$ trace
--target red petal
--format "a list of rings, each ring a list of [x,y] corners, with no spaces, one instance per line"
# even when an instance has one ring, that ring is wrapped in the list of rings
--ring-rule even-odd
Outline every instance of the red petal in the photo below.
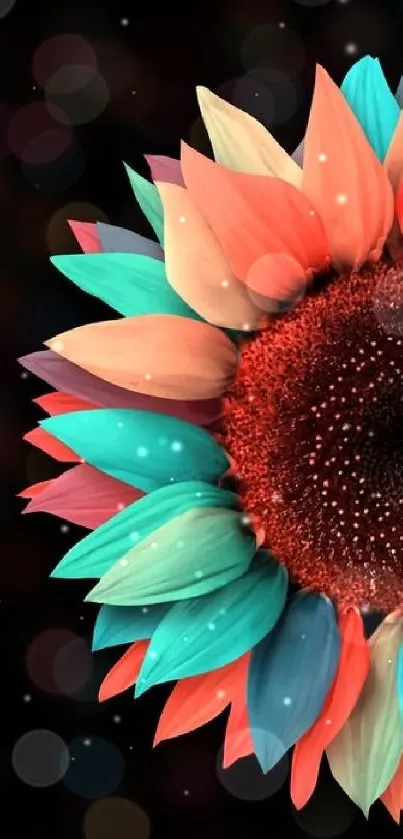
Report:
[[[389,785],[385,791],[381,796],[381,800],[395,821],[399,824],[400,822],[400,812],[403,807],[403,756],[400,760],[398,767]]]
[[[77,241],[84,253],[98,253],[102,252],[102,248],[100,242],[96,229],[96,224],[84,222],[69,220],[68,223]]]
[[[61,462],[80,462],[80,457],[74,453],[74,452],[51,435],[46,431],[40,427],[38,427],[27,433],[23,438],[26,441],[37,447],[50,456]]]
[[[396,193],[395,202],[395,210],[399,226],[400,232],[403,233],[403,178],[399,185]]]
[[[34,499],[46,489],[52,485],[53,481],[51,480],[40,482],[30,486],[18,494],[18,497],[25,499]]]
[[[352,712],[361,692],[369,671],[369,648],[365,638],[360,612],[350,609],[339,616],[339,625],[341,640],[341,649],[338,670],[319,717],[315,723],[297,743],[293,753],[291,779],[291,796],[296,809],[302,808],[310,798],[316,785],[322,754],[341,729]]]
[[[94,409],[98,407],[92,403],[66,393],[56,391],[44,395],[33,400],[37,404],[47,413],[52,416],[77,411]]]
[[[82,464],[71,469],[46,484],[39,497],[35,496],[25,509],[24,513],[45,512],[57,516],[78,525],[91,529],[95,529],[114,515],[120,510],[142,497],[144,493],[113,478],[86,464]]]
[[[250,660],[250,653],[242,658],[242,667],[239,668],[236,682],[233,687],[230,714],[227,723],[224,746],[223,763],[223,769],[228,767],[239,759],[254,753],[254,749],[250,729],[247,711],[247,683],[248,671]]]
[[[141,641],[134,642],[108,673],[104,679],[99,689],[98,700],[102,702],[123,692],[135,684],[137,678],[149,645],[149,641]]]

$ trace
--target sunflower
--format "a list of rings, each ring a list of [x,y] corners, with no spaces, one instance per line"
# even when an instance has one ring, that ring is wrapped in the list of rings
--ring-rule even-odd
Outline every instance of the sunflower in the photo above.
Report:
[[[340,90],[319,65],[300,166],[256,120],[202,87],[196,93],[214,154],[214,162],[182,143],[180,162],[161,157],[148,158],[153,184],[127,168],[133,192],[160,243],[110,225],[70,222],[84,254],[56,256],[51,262],[80,288],[112,306],[122,317],[73,329],[45,342],[48,349],[21,359],[22,364],[57,390],[36,400],[50,416],[25,438],[61,461],[78,464],[55,479],[35,486],[21,494],[32,500],[25,511],[48,511],[91,531],[61,560],[52,577],[96,579],[87,601],[101,604],[94,631],[93,649],[127,645],[127,649],[103,681],[99,696],[101,702],[135,685],[136,698],[154,685],[178,680],[160,718],[155,743],[198,728],[229,707],[224,750],[224,766],[254,752],[264,773],[270,771],[292,746],[291,797],[297,809],[305,805],[314,790],[322,757],[325,752],[334,778],[365,814],[379,797],[398,822],[403,804],[403,616],[402,516],[403,488],[401,265],[403,120],[377,60],[366,56],[350,69]],[[383,617],[368,638],[362,616],[374,610]]]

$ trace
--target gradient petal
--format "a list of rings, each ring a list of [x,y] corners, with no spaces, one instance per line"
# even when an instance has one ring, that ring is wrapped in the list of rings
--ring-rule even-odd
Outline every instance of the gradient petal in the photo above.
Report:
[[[24,511],[25,513],[45,512],[59,517],[77,525],[91,529],[97,528],[113,516],[116,512],[142,497],[143,493],[136,489],[113,478],[86,464],[82,464],[71,469],[49,482],[39,495],[35,495]],[[58,576],[54,571],[53,576]]]
[[[273,561],[266,552],[260,551],[246,574],[225,587],[203,597],[177,603],[162,620],[154,634],[137,681],[136,692],[138,696],[154,685],[177,679],[181,679],[206,673],[229,664],[251,650],[275,625],[283,610],[287,592],[287,573],[282,565]]]
[[[79,398],[66,393],[56,391],[44,395],[33,400],[33,402],[37,404],[47,413],[52,416],[83,410],[92,410],[98,406]]]
[[[400,822],[400,813],[403,808],[403,756],[400,760],[398,767],[390,783],[383,794],[382,794],[380,799],[398,825]]]
[[[171,184],[175,184],[179,186],[183,186],[183,179],[181,169],[180,161],[170,157],[162,155],[145,155],[145,158],[150,168],[152,178],[154,182],[161,182]]]
[[[268,772],[310,727],[318,717],[320,713],[337,668],[340,648],[340,640],[335,611],[329,599],[303,590],[293,597],[276,627],[253,651],[249,670],[248,691],[248,711],[255,752],[263,771]]]
[[[125,607],[101,606],[94,628],[92,650],[96,651],[140,640],[149,639],[171,607],[171,604],[160,604],[155,606],[143,607]]]
[[[130,551],[106,573],[85,600],[113,605],[148,605],[202,596],[223,587],[244,574],[247,570],[255,552],[256,544],[254,535],[245,528],[243,515],[234,511],[211,508],[189,510],[160,528]]]
[[[170,484],[154,491],[127,507],[72,547],[53,571],[52,576],[59,578],[99,578],[114,565],[118,558],[125,556],[128,551],[161,527],[188,510],[206,507],[215,508],[237,509],[239,505],[238,495],[200,481],[185,481],[175,484]]]
[[[173,418],[141,411],[117,410],[105,410],[77,412],[49,418],[41,422],[41,427],[76,452],[88,463],[110,476],[139,489],[148,492],[170,483],[188,480],[205,480],[214,483],[227,471],[229,464],[226,454],[207,432],[192,425]]]
[[[379,159],[383,161],[399,118],[400,112],[399,106],[389,87],[378,58],[373,58],[367,55],[362,58],[352,66],[346,75],[341,86],[341,91],[359,122],[368,140]]]
[[[303,191],[311,199],[322,218],[325,225],[332,261],[340,271],[350,267],[356,270],[374,253],[378,260],[393,220],[393,203],[391,187],[383,167],[371,148],[358,122],[349,107],[343,95],[322,67],[317,64],[314,93],[304,145]]]
[[[246,288],[233,274],[214,234],[190,196],[187,190],[169,183],[159,183],[158,187],[164,208],[166,273],[168,281],[172,287],[189,306],[210,323],[219,326],[248,331],[258,329],[266,319],[261,310],[253,301]]]
[[[101,703],[125,691],[135,683],[148,647],[148,641],[141,640],[132,645],[112,668],[105,677],[99,689],[98,699]]]
[[[385,619],[368,641],[371,658],[369,674],[359,699],[351,715],[340,732],[327,749],[327,756],[332,774],[347,794],[363,811],[366,816],[372,804],[386,789],[396,771],[403,748],[403,726],[400,714],[396,686],[396,667],[398,652],[403,640],[403,618],[395,613]]]
[[[96,223],[91,223],[69,220],[68,223],[73,234],[84,253],[98,253],[102,252],[102,248],[97,231]]]
[[[277,177],[299,187],[302,181],[302,172],[300,168],[277,142],[271,134],[253,117],[225,101],[205,87],[197,87],[196,91],[201,114],[213,148],[215,160],[235,171],[255,175],[269,175]]]
[[[116,226],[101,223],[97,223],[96,227],[99,238],[104,252],[133,253],[155,259],[164,260],[164,253],[160,245],[132,231]]]
[[[233,343],[222,332],[208,324],[170,315],[149,315],[90,324],[63,333],[45,343],[49,348],[91,373],[114,385],[148,395],[176,399],[194,400],[218,397],[228,389],[236,373],[237,351]]]
[[[137,173],[126,164],[124,164],[130,183],[132,189],[139,205],[154,231],[160,243],[163,244],[163,210],[158,192],[154,185],[145,179]]]
[[[366,641],[360,612],[351,609],[339,616],[339,627],[341,638],[341,648],[338,669],[334,680],[318,719],[296,744],[293,754],[291,780],[291,795],[295,808],[300,809],[307,803],[315,788],[323,752],[341,729],[350,715],[358,699],[368,674],[370,661],[369,648]]]
[[[22,439],[38,448],[46,454],[58,461],[64,463],[79,462],[81,458],[77,454],[73,449],[65,445],[45,429],[38,427],[25,434]]]

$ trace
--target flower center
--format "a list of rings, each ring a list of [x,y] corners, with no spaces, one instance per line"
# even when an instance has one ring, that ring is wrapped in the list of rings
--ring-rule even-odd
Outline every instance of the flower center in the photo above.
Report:
[[[382,263],[357,275],[344,275],[297,305],[292,312],[273,321],[269,328],[244,346],[236,382],[227,398],[223,421],[224,446],[236,461],[240,497],[246,511],[256,517],[266,533],[265,543],[288,568],[293,582],[325,592],[342,605],[356,605],[390,611],[403,601],[403,267]]]

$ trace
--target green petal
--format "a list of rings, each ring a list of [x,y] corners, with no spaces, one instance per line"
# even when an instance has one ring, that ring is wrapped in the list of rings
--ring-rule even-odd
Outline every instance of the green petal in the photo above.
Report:
[[[118,559],[124,557],[127,552],[165,524],[188,510],[202,507],[236,509],[239,504],[236,494],[227,491],[200,481],[190,481],[165,486],[145,496],[124,509],[92,532],[71,548],[50,576],[58,578],[100,578],[111,568]]]
[[[261,551],[246,574],[225,587],[203,597],[180,602],[173,606],[159,624],[154,633],[136,684],[136,697],[153,685],[176,679],[181,679],[198,675],[220,668],[235,660],[254,647],[274,626],[283,610],[287,591],[287,574],[283,566],[276,562],[265,552]]]
[[[212,508],[191,509],[161,527],[130,551],[106,573],[87,597],[87,601],[126,606],[169,602],[200,596],[221,588],[244,574],[249,566],[256,549],[255,536],[244,526],[244,515],[235,511]]]
[[[159,240],[163,245],[164,235],[164,219],[163,206],[157,188],[151,183],[137,173],[126,164],[124,164],[132,188],[138,203],[142,211],[148,220]]]
[[[385,790],[396,771],[403,748],[403,724],[400,716],[398,697],[396,687],[396,672],[398,653],[403,640],[403,619],[393,614],[383,621],[369,641],[371,660],[369,675],[357,704],[343,728],[327,749],[327,755],[332,773],[337,781],[347,794],[362,810],[366,817],[372,804]]]
[[[51,261],[57,269],[84,291],[98,298],[125,316],[136,316],[152,314],[168,314],[186,317],[197,320],[203,320],[176,293],[167,282],[164,263],[160,260],[148,256],[130,253],[96,253],[52,256]]]

